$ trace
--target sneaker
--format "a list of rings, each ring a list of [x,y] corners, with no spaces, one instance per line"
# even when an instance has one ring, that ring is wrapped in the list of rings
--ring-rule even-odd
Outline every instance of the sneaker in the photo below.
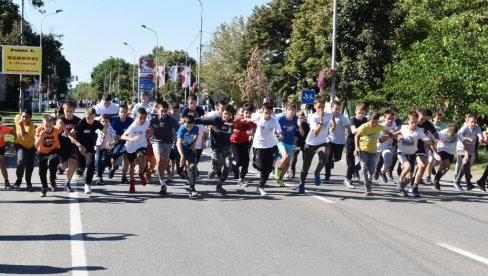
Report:
[[[380,173],[377,171],[375,171],[373,175],[373,179],[376,180],[380,179],[379,178]]]
[[[281,187],[285,187],[284,180],[282,179],[276,179],[276,181],[279,185]]]
[[[15,183],[14,184],[13,188],[16,189],[20,189],[20,185],[22,181],[21,179],[17,179]]]
[[[126,176],[122,176],[121,181],[122,184],[129,184],[129,182]]]
[[[431,176],[427,176],[424,181],[426,182],[424,183],[432,183],[432,181]]]
[[[211,179],[215,178],[216,173],[213,171],[211,171],[208,176],[209,179]]]
[[[291,176],[290,172],[287,172],[284,177],[288,179],[289,178],[291,178]]]
[[[320,173],[315,173],[315,184],[316,186],[320,186],[321,182],[320,177]]]
[[[247,187],[248,186],[247,182],[243,181],[238,181],[236,185],[236,186],[241,187]]]
[[[189,197],[193,199],[198,197],[199,194],[198,193],[196,190],[192,189],[191,191],[190,189]]]
[[[384,183],[387,183],[388,181],[388,179],[386,173],[381,173],[381,177]]]
[[[485,181],[482,181],[481,179],[476,182],[479,187],[482,191],[486,192],[486,186]]]
[[[51,190],[52,192],[56,192],[57,188],[57,184],[56,183],[52,183],[51,186]]]
[[[372,195],[371,188],[367,187],[369,188],[366,188],[365,192],[365,196],[371,196]]]
[[[99,185],[100,186],[105,184],[103,178],[98,178],[97,182],[96,180],[96,185]]]
[[[409,197],[408,193],[405,191],[403,187],[399,188],[401,189],[397,189],[398,192],[400,196],[407,197]]]
[[[42,188],[41,190],[40,197],[46,197],[47,192],[47,188]]]
[[[295,171],[291,171],[290,174],[290,178],[295,178]]]
[[[30,181],[26,181],[26,188],[29,190],[31,190],[33,187],[32,183]]]
[[[139,176],[141,183],[142,186],[146,186],[147,184],[147,180],[143,173],[139,173]]]
[[[475,187],[472,183],[468,182],[467,185],[467,189],[466,187],[467,191],[469,191],[475,188]]]
[[[354,170],[354,176],[355,178],[359,183],[360,179],[360,175],[359,170]]]
[[[421,197],[421,196],[418,190],[418,186],[414,187],[413,187],[409,189],[409,192],[415,196],[413,197]]]
[[[136,182],[135,180],[131,180],[130,182],[129,193],[135,193],[135,188]]]
[[[223,185],[217,185],[216,187],[216,191],[222,193],[222,194],[226,193],[226,190],[221,186]]]
[[[115,173],[115,169],[111,169],[109,172],[108,177],[110,179],[112,179],[113,178]]]
[[[388,171],[387,173],[386,173],[389,180],[393,180],[393,178],[392,173]]]
[[[5,183],[5,189],[7,190],[12,188],[8,180],[6,180]]]
[[[257,190],[257,192],[262,196],[266,196],[267,194],[263,187],[259,187],[258,185]]]
[[[454,182],[453,184],[454,188],[458,191],[463,191],[463,190],[462,186],[458,183]]]
[[[330,178],[330,174],[328,175],[327,173],[324,177],[324,179],[323,179],[325,183],[329,182]]]
[[[433,180],[435,181],[433,181],[435,189],[439,191],[441,190],[441,186],[439,181],[435,179]]]
[[[84,193],[87,194],[91,194],[91,189],[90,185],[86,184],[84,186]]]
[[[84,175],[76,174],[76,180],[80,182],[82,182],[86,180],[86,177]]]
[[[64,174],[64,170],[60,169],[59,167],[58,170],[57,174],[59,175],[63,175]]]
[[[70,183],[65,183],[64,186],[64,191],[69,192],[73,192],[72,188],[70,187]]]
[[[347,188],[354,189],[355,187],[352,182],[351,180],[346,178],[343,183]]]
[[[306,184],[302,183],[298,186],[298,193],[301,194],[305,194],[305,185]]]
[[[275,180],[281,179],[281,170],[279,167],[275,169]]]
[[[164,195],[168,194],[167,193],[167,187],[166,185],[162,185],[160,188],[159,194]]]

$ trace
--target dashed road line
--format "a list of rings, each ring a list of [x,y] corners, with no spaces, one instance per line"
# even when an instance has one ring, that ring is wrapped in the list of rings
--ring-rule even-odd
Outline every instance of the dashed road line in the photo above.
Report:
[[[86,256],[84,243],[83,236],[82,224],[81,219],[81,211],[79,201],[79,193],[77,190],[77,183],[74,188],[75,188],[75,192],[69,193],[70,199],[70,225],[71,241],[71,245],[72,271],[73,275],[88,275]]]
[[[488,265],[488,259],[473,253],[467,251],[450,245],[445,243],[442,243],[438,242],[436,244],[442,247],[451,251],[469,258],[484,264],[487,265]]]

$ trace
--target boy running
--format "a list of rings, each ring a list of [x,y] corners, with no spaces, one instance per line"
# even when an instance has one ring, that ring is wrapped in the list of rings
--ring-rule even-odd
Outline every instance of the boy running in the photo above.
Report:
[[[355,154],[354,156],[355,148],[355,142],[354,138],[357,133],[357,131],[361,125],[367,122],[367,120],[365,117],[366,109],[364,104],[357,104],[355,111],[355,117],[350,118],[351,131],[348,136],[346,140],[346,156],[347,168],[346,177],[344,181],[344,185],[348,188],[354,188],[354,185],[352,183],[352,178],[354,174],[359,182],[359,166],[361,165],[355,163]]]
[[[129,110],[127,106],[121,105],[118,111],[118,117],[112,120],[111,125],[117,134],[115,139],[117,142],[112,152],[112,164],[111,169],[109,173],[109,179],[113,178],[116,170],[118,169],[117,162],[118,158],[121,156],[123,157],[122,164],[122,173],[121,184],[128,184],[129,182],[126,176],[128,168],[128,164],[127,155],[124,148],[126,141],[122,140],[121,141],[121,137],[128,128],[134,121],[134,119],[129,117]]]
[[[137,115],[135,120],[124,133],[121,138],[121,139],[126,141],[125,146],[124,146],[127,153],[127,157],[129,162],[129,167],[130,183],[129,193],[134,193],[135,189],[136,181],[134,176],[135,172],[135,166],[138,165],[139,169],[139,176],[142,186],[147,186],[147,181],[144,174],[144,169],[146,166],[146,159],[147,137],[146,137],[150,122],[146,120],[147,118],[147,113],[144,108],[140,108],[137,112]]]
[[[48,189],[47,178],[47,172],[49,169],[50,177],[50,182],[52,191],[55,192],[57,188],[56,181],[56,173],[59,162],[59,158],[58,154],[60,146],[59,137],[58,138],[59,129],[54,127],[54,119],[49,115],[44,115],[42,121],[42,125],[37,128],[35,146],[39,153],[38,155],[39,163],[39,174],[42,185],[40,197],[45,197]]]
[[[196,173],[195,142],[197,138],[198,132],[198,127],[195,126],[195,121],[193,116],[186,115],[183,119],[183,123],[180,127],[177,134],[177,141],[176,143],[178,152],[180,157],[179,166],[183,168],[188,165],[189,174],[188,178],[190,186],[189,194],[190,198],[194,198],[198,196],[198,194],[195,188],[196,180]]]
[[[380,174],[384,183],[388,183],[387,172],[389,172],[393,157],[392,146],[394,138],[384,134],[386,132],[381,132],[378,138],[377,149],[377,160],[374,174],[373,179],[377,180]],[[381,124],[387,128],[390,132],[394,132],[397,127],[394,121],[394,114],[389,110],[384,111],[384,120]]]
[[[234,121],[234,129],[232,134],[230,138],[231,142],[231,148],[234,159],[238,168],[241,167],[239,174],[238,187],[246,187],[245,177],[248,172],[249,163],[250,159],[249,156],[250,144],[250,136],[252,131],[256,129],[256,125],[252,122],[244,123],[240,123],[242,119],[247,119],[251,118],[252,110],[252,106],[247,103],[243,105],[242,112],[242,116],[237,117]]]
[[[77,159],[76,146],[73,145],[73,143],[69,137],[70,133],[74,128],[81,120],[80,118],[74,115],[75,110],[75,106],[74,102],[70,101],[65,101],[63,105],[64,114],[59,117],[58,116],[57,125],[60,130],[59,140],[60,142],[60,146],[63,150],[60,151],[59,154],[61,164],[59,166],[59,174],[63,174],[64,170],[68,169],[66,180],[64,184],[64,190],[68,192],[72,192],[71,188],[70,183],[75,172],[77,165]]]
[[[436,190],[440,191],[441,189],[440,180],[448,171],[452,162],[453,162],[456,151],[456,146],[459,138],[458,131],[458,127],[454,124],[449,124],[446,129],[439,131],[439,138],[437,146],[437,150],[440,157],[441,157],[441,161],[436,161],[434,165],[440,165],[440,166],[434,178],[434,186]]]
[[[110,116],[107,114],[103,114],[101,118],[100,123],[104,126],[103,130],[96,130],[98,136],[96,144],[97,152],[97,175],[98,179],[97,180],[96,185],[104,185],[103,174],[106,167],[111,167],[112,151],[116,142],[115,141],[116,134],[110,124]]]
[[[331,171],[334,167],[334,162],[337,162],[341,160],[343,151],[346,141],[345,131],[348,130],[348,133],[351,133],[351,128],[349,120],[341,113],[342,106],[341,102],[334,100],[331,105],[331,111],[335,117],[335,123],[336,127],[334,131],[330,131],[329,137],[329,147],[327,157],[327,162],[325,168],[325,181],[329,181],[331,175]]]

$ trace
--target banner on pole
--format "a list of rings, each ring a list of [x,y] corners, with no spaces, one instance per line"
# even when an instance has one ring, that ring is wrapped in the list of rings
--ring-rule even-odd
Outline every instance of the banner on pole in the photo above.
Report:
[[[2,69],[1,73],[6,74],[17,74],[36,75],[40,75],[42,71],[42,52],[41,47],[19,46],[6,46],[2,46]]]
[[[182,84],[182,88],[186,88],[190,86],[191,78],[191,70],[190,66],[180,66],[180,72]]]
[[[151,58],[146,58],[144,57],[139,59],[138,82],[138,98],[140,98],[140,94],[143,90],[144,91],[148,93],[148,97],[151,101],[153,98],[152,91],[154,86],[153,79],[154,78],[153,59]]]

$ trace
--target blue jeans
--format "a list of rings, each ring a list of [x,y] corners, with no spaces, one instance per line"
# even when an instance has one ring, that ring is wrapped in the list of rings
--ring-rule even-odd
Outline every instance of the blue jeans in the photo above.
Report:
[[[376,165],[377,153],[370,153],[362,151],[359,152],[359,157],[362,170],[363,173],[364,185],[366,188],[370,188],[372,185],[372,176],[373,176]]]

